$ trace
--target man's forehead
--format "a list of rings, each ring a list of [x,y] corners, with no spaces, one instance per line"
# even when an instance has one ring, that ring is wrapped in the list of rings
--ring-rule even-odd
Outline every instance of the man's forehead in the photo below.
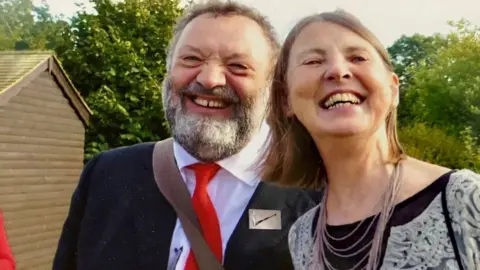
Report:
[[[180,37],[178,45],[178,49],[192,49],[221,51],[230,54],[236,54],[236,56],[252,56],[257,57],[257,54],[269,54],[270,47],[267,39],[262,29],[258,23],[251,19],[241,15],[215,16],[212,14],[203,14],[191,21],[185,28]]]

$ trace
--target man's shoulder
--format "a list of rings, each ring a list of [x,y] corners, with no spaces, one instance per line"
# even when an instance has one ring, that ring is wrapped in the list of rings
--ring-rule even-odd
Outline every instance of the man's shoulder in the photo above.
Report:
[[[283,201],[292,208],[296,208],[298,212],[304,212],[310,209],[319,203],[323,195],[323,192],[319,190],[308,189],[289,187],[280,186],[276,184],[268,183],[263,183],[264,187],[262,188],[267,191],[269,191],[265,193],[271,194],[274,200]]]
[[[156,142],[143,142],[132,145],[118,147],[103,151],[97,154],[91,159],[87,163],[84,168],[83,173],[86,174],[109,173],[131,171],[132,169],[145,168],[151,166],[153,150]]]
[[[138,156],[139,155],[147,155],[152,153],[155,143],[156,142],[143,142],[127,146],[123,146],[110,149],[102,152],[97,155],[103,159],[119,159],[126,158],[126,159]]]

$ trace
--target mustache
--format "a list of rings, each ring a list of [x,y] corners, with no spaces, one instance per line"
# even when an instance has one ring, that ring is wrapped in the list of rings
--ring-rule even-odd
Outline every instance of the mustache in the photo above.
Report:
[[[234,89],[229,86],[220,86],[212,88],[206,88],[198,82],[193,82],[186,87],[179,90],[180,95],[203,95],[212,96],[222,100],[229,103],[240,103],[241,100]]]

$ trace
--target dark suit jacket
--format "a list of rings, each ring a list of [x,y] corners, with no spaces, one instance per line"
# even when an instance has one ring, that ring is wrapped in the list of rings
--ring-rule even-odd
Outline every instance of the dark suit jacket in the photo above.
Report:
[[[162,270],[167,268],[172,236],[177,217],[173,209],[157,188],[152,171],[152,154],[155,143],[142,143],[132,146],[119,148],[107,151],[95,157],[85,166],[71,201],[70,210],[62,231],[54,261],[53,270],[77,269],[82,270]],[[318,198],[316,192],[309,193],[296,189],[281,188],[261,182],[256,190],[229,241],[225,252],[224,265],[226,270],[288,270],[293,269],[287,243],[288,230],[294,221],[302,214],[315,205],[314,199]],[[282,230],[249,230],[248,213],[249,208],[282,210]]]

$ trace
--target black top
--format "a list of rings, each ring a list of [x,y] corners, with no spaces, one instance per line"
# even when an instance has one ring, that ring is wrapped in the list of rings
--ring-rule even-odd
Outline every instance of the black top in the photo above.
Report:
[[[449,181],[450,175],[453,171],[450,171],[440,177],[428,186],[409,198],[396,205],[390,221],[387,223],[383,238],[380,261],[382,263],[385,252],[391,227],[403,225],[408,223],[424,212],[431,203],[445,188]],[[378,216],[369,229],[373,216],[366,219],[357,231],[352,235],[343,240],[330,239],[329,243],[336,249],[348,249],[347,253],[346,251],[336,251],[341,254],[351,254],[355,251],[358,251],[370,241],[372,240],[378,220]],[[366,248],[355,255],[347,258],[338,256],[327,249],[325,249],[328,262],[336,269],[352,269],[370,250],[370,248]],[[360,221],[354,223],[342,225],[327,225],[327,230],[328,234],[337,239],[347,235],[354,230]],[[314,224],[312,234],[316,231],[319,214],[318,210],[313,220]],[[363,268],[367,265],[368,257],[358,266],[355,269]],[[356,243],[365,233],[368,229],[367,235],[360,243]],[[355,247],[349,249],[352,245]]]

